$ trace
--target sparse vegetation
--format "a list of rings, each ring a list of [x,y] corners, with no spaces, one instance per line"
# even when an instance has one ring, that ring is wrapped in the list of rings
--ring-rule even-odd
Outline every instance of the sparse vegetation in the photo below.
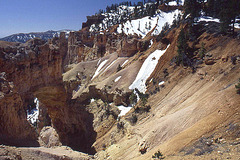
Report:
[[[178,51],[178,56],[176,58],[176,64],[178,65],[182,64],[184,66],[190,66],[191,64],[191,60],[190,62],[189,55],[190,55],[188,51],[189,51],[189,47],[187,43],[188,38],[187,33],[184,33],[186,32],[182,29],[180,32],[179,36],[178,37],[178,43],[177,47],[178,47],[177,53]]]
[[[170,29],[170,26],[168,22],[166,22],[162,28],[162,29],[159,35],[157,36],[156,40],[159,41],[163,39],[163,38],[167,33]]]
[[[138,120],[137,116],[134,114],[128,119],[129,121],[132,125],[136,124],[136,123]]]
[[[168,75],[169,77],[168,69],[166,67],[163,71],[164,75],[164,77],[165,79]]]
[[[157,159],[164,159],[165,158],[161,152],[159,151],[155,153],[154,154],[152,157],[152,158]]]
[[[201,45],[201,48],[200,48],[198,53],[199,57],[199,58],[203,59],[204,58],[206,53],[205,44],[203,42]]]
[[[144,107],[145,107],[148,101],[149,95],[147,94],[145,94],[141,92],[136,88],[135,89],[135,90],[139,97],[141,101],[141,105]]]
[[[117,68],[117,72],[120,72],[118,71],[122,70],[122,68],[120,64],[119,64]]]
[[[130,103],[133,107],[137,102],[137,96],[133,91],[129,98],[130,102]]]
[[[124,129],[124,123],[122,122],[118,122],[117,125],[117,129],[120,130]]]
[[[239,78],[239,83],[236,85],[235,86],[237,94],[240,94],[240,80]]]

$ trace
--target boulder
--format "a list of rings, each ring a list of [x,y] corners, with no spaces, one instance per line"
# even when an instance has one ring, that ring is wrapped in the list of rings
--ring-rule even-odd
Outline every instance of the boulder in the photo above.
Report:
[[[213,59],[206,59],[205,62],[206,65],[212,65],[216,63]]]
[[[56,131],[53,127],[52,127],[49,126],[45,127],[41,130],[39,138],[39,142],[40,146],[47,147],[47,148],[51,148],[56,146],[60,146],[62,145],[59,139],[59,137]]]

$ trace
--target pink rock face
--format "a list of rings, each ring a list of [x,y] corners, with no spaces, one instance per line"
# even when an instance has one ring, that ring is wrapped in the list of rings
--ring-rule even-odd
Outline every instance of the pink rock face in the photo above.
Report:
[[[26,118],[26,108],[29,104],[29,99],[33,99],[35,96],[35,92],[42,87],[49,85],[53,85],[57,86],[61,85],[62,65],[63,58],[57,48],[56,45],[59,45],[59,39],[53,43],[46,43],[39,39],[35,39],[27,42],[28,43],[17,45],[7,46],[0,49],[1,53],[0,61],[1,82],[1,86],[0,90],[1,94],[0,107],[1,121],[0,126],[1,124],[0,136],[3,137],[1,141],[8,143],[16,143],[16,145],[27,143],[30,145],[36,144],[37,135],[33,127],[29,123]]]
[[[37,141],[37,130],[41,129],[36,127],[43,127],[43,124],[35,127],[27,121],[27,109],[35,97],[44,105],[38,106],[47,109],[48,114],[51,119],[51,124],[56,130],[62,143],[71,147],[77,150],[94,153],[91,148],[95,135],[91,125],[92,121],[91,116],[84,108],[81,108],[81,103],[76,103],[71,101],[71,95],[69,95],[65,89],[62,79],[62,77],[64,62],[68,64],[66,42],[63,35],[59,38],[53,38],[46,43],[38,39],[31,40],[24,44],[13,45],[0,48],[0,71],[1,75],[0,98],[0,142],[4,144],[20,146],[34,146],[39,145]],[[21,53],[12,53],[15,47],[17,51],[21,49]],[[11,49],[6,50],[7,47]]]

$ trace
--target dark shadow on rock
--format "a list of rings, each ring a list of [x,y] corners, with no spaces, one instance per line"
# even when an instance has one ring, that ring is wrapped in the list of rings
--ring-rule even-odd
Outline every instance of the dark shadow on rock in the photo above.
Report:
[[[58,132],[60,140],[62,144],[70,147],[74,150],[79,151],[90,154],[95,155],[96,151],[92,146],[95,141],[96,141],[96,137],[97,135],[93,128],[93,122],[94,116],[85,109],[87,108],[78,101],[74,100],[71,101],[67,103],[69,104],[69,105],[64,112],[63,116],[53,120],[52,123],[57,132]]]
[[[28,139],[18,139],[11,137],[10,137],[6,135],[0,134],[0,144],[6,145],[8,146],[23,147],[38,147],[40,146],[37,140],[35,139],[36,140],[32,139],[34,140]]]

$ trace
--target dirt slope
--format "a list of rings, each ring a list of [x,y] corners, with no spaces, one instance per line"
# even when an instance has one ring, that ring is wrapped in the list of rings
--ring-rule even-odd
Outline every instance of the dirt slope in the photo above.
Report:
[[[233,39],[226,37],[219,37],[215,38],[205,34],[199,39],[206,43],[207,50],[216,64],[210,65],[203,64],[199,66],[196,73],[193,74],[191,68],[176,67],[169,65],[168,57],[174,57],[172,53],[176,53],[175,47],[170,48],[160,60],[157,68],[151,78],[163,79],[162,74],[164,68],[168,68],[169,74],[164,85],[157,94],[150,96],[148,103],[151,107],[151,111],[145,117],[134,126],[129,125],[128,121],[123,121],[126,125],[125,132],[125,136],[115,144],[107,148],[106,151],[99,152],[99,159],[151,159],[152,155],[160,150],[165,156],[172,156],[168,158],[175,158],[171,155],[176,155],[186,147],[195,145],[194,143],[204,136],[218,133],[218,135],[225,133],[230,124],[234,124],[239,127],[240,118],[239,114],[240,108],[240,96],[236,94],[235,84],[237,84],[240,74],[239,69],[240,65],[239,60],[235,66],[230,60],[231,56],[239,55],[240,49],[239,40]],[[240,134],[239,133],[229,133],[232,141],[238,141]],[[237,157],[237,148],[240,146],[233,146],[231,151],[233,159]],[[214,148],[210,155],[202,154],[206,157],[219,157],[215,154],[218,150]],[[199,157],[193,154],[192,157],[186,156],[186,159],[198,159]],[[139,151],[144,147],[147,153],[141,154]],[[184,159],[184,155],[175,156],[176,160],[181,157]],[[151,83],[149,90],[155,86]],[[229,60],[226,62],[225,58],[229,56]],[[225,126],[225,129],[215,130]],[[105,139],[110,138],[107,134]],[[230,156],[227,153],[225,157]]]

